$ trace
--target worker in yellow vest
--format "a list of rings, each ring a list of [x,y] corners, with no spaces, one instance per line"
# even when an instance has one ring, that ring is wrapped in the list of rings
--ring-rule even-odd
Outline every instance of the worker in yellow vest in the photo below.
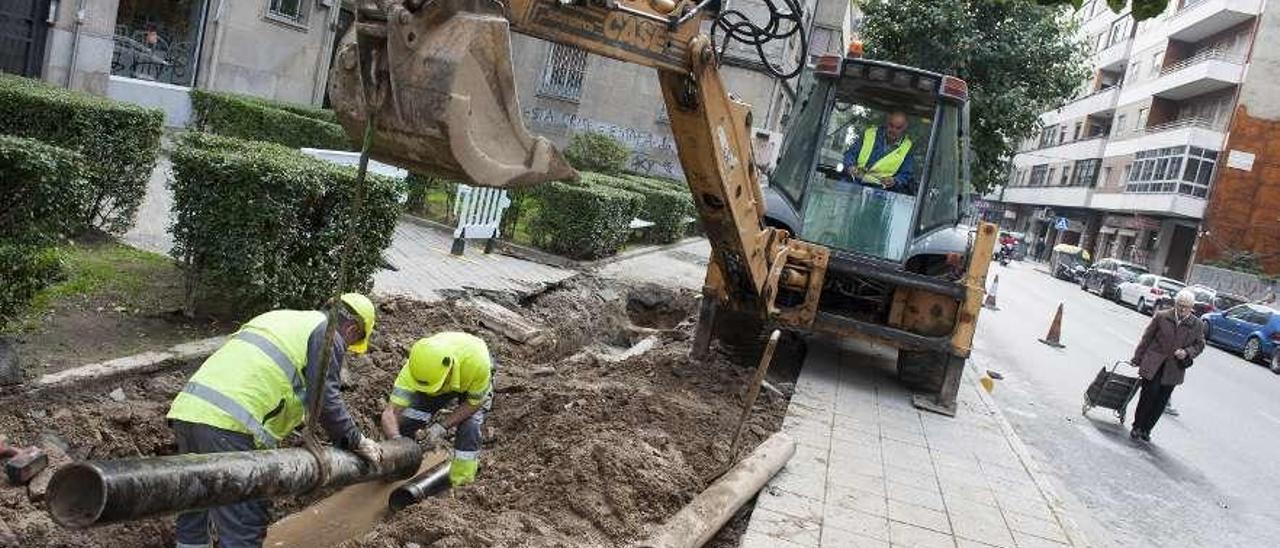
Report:
[[[321,389],[322,405],[319,420],[331,441],[377,466],[382,458],[380,446],[360,432],[339,395],[339,376],[346,352],[365,353],[375,320],[375,307],[365,295],[350,293],[341,295],[336,330],[325,380],[320,380],[320,363],[328,322],[325,311],[275,310],[250,319],[199,367],[173,402],[167,417],[175,435],[179,453],[210,453],[273,448],[306,419],[307,394]],[[177,548],[209,547],[211,524],[222,547],[262,546],[269,520],[269,501],[258,500],[180,514],[177,520]]]
[[[380,422],[387,439],[415,435],[425,428],[428,437],[437,442],[443,442],[450,432],[454,432],[454,453],[450,463],[449,478],[454,487],[474,482],[478,466],[478,458],[481,447],[481,428],[492,403],[492,377],[495,366],[485,342],[476,336],[460,332],[442,332],[415,342],[393,386]],[[454,410],[443,418],[435,417],[443,408],[456,403]]]
[[[908,117],[903,111],[893,111],[887,117],[883,127],[867,127],[846,151],[843,158],[845,172],[853,181],[868,185],[881,187],[899,193],[914,194],[912,142],[906,135]]]

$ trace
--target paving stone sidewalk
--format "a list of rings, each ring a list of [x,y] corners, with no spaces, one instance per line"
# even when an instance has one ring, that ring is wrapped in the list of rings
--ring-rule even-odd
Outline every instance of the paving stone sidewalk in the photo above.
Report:
[[[813,342],[782,428],[797,440],[797,453],[761,493],[741,545],[745,548],[785,547],[1058,547],[1085,543],[1036,475],[1035,466],[992,402],[967,377],[962,384],[957,418],[949,418],[916,410],[893,375],[891,353],[854,342],[845,346]]]
[[[438,229],[403,219],[396,226],[391,246],[384,252],[384,256],[397,270],[381,270],[375,274],[375,293],[386,295],[405,295],[428,301],[441,299],[441,290],[471,288],[493,290],[526,290],[565,279],[576,272],[495,253],[484,255],[482,245],[471,243],[463,256],[450,255],[452,236]],[[166,184],[171,172],[171,165],[167,158],[161,157],[150,179],[146,197],[139,211],[135,225],[123,238],[128,245],[156,253],[168,254],[174,243],[168,229],[173,198]]]

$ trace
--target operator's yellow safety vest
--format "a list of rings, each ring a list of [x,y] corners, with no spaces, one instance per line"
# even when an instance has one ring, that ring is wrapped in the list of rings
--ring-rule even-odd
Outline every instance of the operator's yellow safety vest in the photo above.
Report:
[[[870,127],[865,130],[860,150],[857,159],[857,166],[867,171],[868,174],[878,179],[883,179],[893,177],[901,166],[909,153],[912,143],[908,137],[904,136],[898,146],[878,160],[868,169],[867,164],[871,156],[877,134],[877,127]]]
[[[174,400],[166,418],[211,426],[253,436],[260,448],[271,448],[305,420],[306,383],[303,369],[306,365],[308,341],[311,335],[326,319],[325,313],[317,311],[280,310],[265,313],[250,320],[220,348],[205,361]]]

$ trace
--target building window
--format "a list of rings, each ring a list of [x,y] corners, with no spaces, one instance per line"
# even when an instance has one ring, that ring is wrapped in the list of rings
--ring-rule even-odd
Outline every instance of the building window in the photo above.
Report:
[[[1066,186],[1070,178],[1071,168],[1069,165],[1062,168],[1061,178],[1058,183],[1059,186]]]
[[[1101,160],[1102,159],[1096,159],[1077,160],[1075,164],[1071,186],[1084,187],[1095,187]]]
[[[1117,116],[1116,123],[1113,127],[1113,135],[1118,135],[1122,133],[1124,129],[1126,120],[1126,115],[1122,114]]]
[[[836,54],[841,53],[841,47],[840,30],[828,28],[820,26],[815,26],[812,31],[809,37],[809,55],[814,56],[826,54]]]
[[[1129,31],[1129,27],[1131,20],[1130,16],[1126,15],[1118,19],[1112,23],[1110,30],[1109,38],[1107,44],[1108,47],[1118,44],[1128,38]]]
[[[269,0],[267,13],[271,18],[280,19],[294,23],[300,24],[304,24],[306,20],[306,0]]]
[[[1045,183],[1047,185],[1052,185],[1056,179],[1057,167],[1052,167],[1054,168],[1049,168]]]
[[[1160,59],[1163,52],[1157,52],[1153,54],[1151,61],[1151,66],[1149,72],[1149,76],[1154,77],[1158,75],[1161,71],[1161,66]]]
[[[552,44],[543,72],[537,94],[576,102],[580,99],[587,61],[587,53],[579,49],[559,44]]]
[[[1048,167],[1044,164],[1033,166],[1031,170],[1027,186],[1035,187],[1044,186]]]
[[[1134,130],[1137,131],[1144,129],[1147,121],[1149,112],[1149,108],[1141,108],[1138,113],[1135,123]]]
[[[1058,132],[1058,126],[1054,125],[1043,128],[1039,143],[1040,147],[1054,146],[1054,139]]]
[[[1177,193],[1202,198],[1206,197],[1219,152],[1195,147],[1177,146],[1141,151],[1135,154],[1135,162],[1127,177],[1126,192],[1143,193]]]
[[[1073,140],[1080,140],[1083,126],[1083,122],[1076,122],[1074,130],[1074,135]]]
[[[112,75],[189,87],[194,84],[201,29],[203,25],[204,0],[173,0],[162,2],[142,0],[120,0],[117,9],[111,68]]]

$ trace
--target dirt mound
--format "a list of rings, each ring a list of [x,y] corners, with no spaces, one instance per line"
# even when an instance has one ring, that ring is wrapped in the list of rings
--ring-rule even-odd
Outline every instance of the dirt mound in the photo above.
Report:
[[[432,305],[398,298],[379,302],[381,316],[369,354],[353,360],[347,369],[344,398],[363,430],[376,433],[376,417],[413,340],[446,329],[468,330],[486,339],[498,364],[495,403],[487,423],[480,475],[476,484],[402,510],[352,545],[400,547],[409,542],[425,546],[617,546],[637,540],[707,485],[707,477],[727,456],[728,438],[749,372],[720,359],[704,365],[688,361],[689,338],[696,301],[693,294],[655,287],[629,287],[581,276],[531,296],[485,295],[554,330],[548,345],[521,345],[479,326],[475,313],[458,299]],[[10,398],[0,410],[0,430],[16,442],[31,442],[48,430],[67,440],[75,458],[113,458],[173,453],[175,447],[162,417],[189,370],[86,387],[83,392]],[[22,489],[0,486],[0,517],[28,546],[173,545],[171,520],[166,518],[78,531],[65,531],[50,522],[41,505],[30,503]],[[779,427],[787,401],[766,391],[761,396],[743,447],[750,448]],[[318,498],[314,495],[275,501],[277,518]],[[117,402],[108,393],[122,387],[127,400]]]

